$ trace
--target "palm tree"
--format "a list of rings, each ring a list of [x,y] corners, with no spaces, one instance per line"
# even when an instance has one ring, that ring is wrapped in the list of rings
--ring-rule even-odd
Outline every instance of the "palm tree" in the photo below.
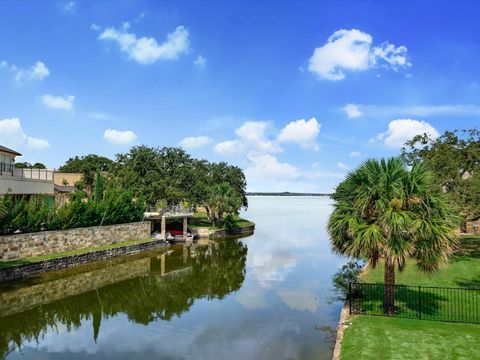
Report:
[[[381,260],[384,264],[384,311],[391,315],[394,311],[394,298],[395,270],[404,271],[408,258],[414,258],[419,269],[426,272],[432,272],[448,259],[458,241],[457,232],[459,219],[440,192],[432,184],[432,175],[423,163],[415,163],[410,170],[400,157],[379,160],[367,160],[355,170],[349,173],[346,178],[337,188],[333,196],[335,203],[333,212],[329,218],[328,227],[333,251],[341,255],[368,260],[369,266],[375,268]]]
[[[208,206],[212,213],[213,220],[218,219],[221,224],[223,221],[223,217],[225,213],[229,214],[233,214],[237,212],[241,207],[241,199],[233,188],[227,183],[221,183],[216,185],[211,189],[211,193],[210,197],[208,201]]]

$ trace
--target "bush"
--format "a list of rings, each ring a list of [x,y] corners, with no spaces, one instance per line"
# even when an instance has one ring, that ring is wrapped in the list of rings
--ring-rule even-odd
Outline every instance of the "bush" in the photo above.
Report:
[[[0,217],[0,235],[12,234],[16,232],[26,233],[47,230],[71,229],[72,228],[125,223],[143,220],[143,213],[146,208],[144,202],[138,199],[133,199],[131,193],[112,188],[105,192],[104,200],[99,202],[91,198],[87,199],[81,191],[72,194],[68,203],[56,208],[48,205],[44,196],[33,196],[29,198],[23,197],[15,199],[11,195],[7,195],[0,199],[3,216]]]
[[[351,261],[341,267],[333,276],[332,280],[335,294],[335,300],[345,301],[348,295],[349,285],[351,283],[355,283],[360,282],[360,275],[362,271],[363,265],[357,261]]]

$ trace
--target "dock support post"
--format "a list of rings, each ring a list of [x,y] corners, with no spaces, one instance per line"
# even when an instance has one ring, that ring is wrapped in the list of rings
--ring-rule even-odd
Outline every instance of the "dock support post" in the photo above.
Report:
[[[188,223],[188,219],[189,218],[185,217],[183,219],[183,235],[184,239],[185,239],[187,235]]]
[[[161,221],[161,236],[163,240],[166,240],[166,217],[164,216],[162,216]]]

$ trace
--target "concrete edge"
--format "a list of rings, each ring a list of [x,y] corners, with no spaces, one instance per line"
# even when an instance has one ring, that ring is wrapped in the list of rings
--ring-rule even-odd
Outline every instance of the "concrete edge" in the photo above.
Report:
[[[337,326],[337,331],[335,345],[333,353],[332,360],[340,360],[341,352],[341,347],[345,329],[347,329],[351,324],[349,312],[349,307],[346,301],[340,313],[340,319]]]
[[[234,228],[230,231],[224,230],[210,230],[205,227],[191,227],[192,231],[200,238],[208,238],[212,236],[217,239],[218,238],[224,238],[237,235],[249,235],[254,233],[255,228],[255,224],[254,224],[243,227],[238,227]],[[204,231],[199,231],[199,229],[204,229]]]

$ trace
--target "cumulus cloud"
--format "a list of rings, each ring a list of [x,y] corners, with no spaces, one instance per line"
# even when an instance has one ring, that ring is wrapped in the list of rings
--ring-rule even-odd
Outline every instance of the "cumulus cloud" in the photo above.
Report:
[[[132,143],[137,139],[137,135],[132,131],[128,130],[124,131],[121,131],[113,129],[106,129],[103,135],[104,139],[111,143],[115,145],[127,145]]]
[[[71,95],[59,96],[55,96],[48,94],[42,96],[41,100],[44,105],[51,108],[55,109],[59,109],[63,110],[70,111],[73,109],[73,103],[75,98],[76,97]]]
[[[35,150],[39,150],[51,147],[48,141],[44,139],[36,138],[28,136],[24,131],[21,124],[19,118],[8,118],[6,119],[0,120],[0,144],[9,147],[13,148],[17,148],[22,147],[26,145],[28,149]]]
[[[404,45],[398,47],[388,42],[372,48],[373,39],[371,35],[356,29],[347,30],[341,29],[332,34],[324,45],[315,49],[313,54],[309,61],[308,69],[320,78],[327,80],[336,81],[346,79],[345,71],[363,71],[378,65],[392,69],[396,71],[400,68],[410,66],[407,56],[407,49]]]
[[[201,55],[198,55],[196,59],[194,61],[194,65],[199,68],[201,69],[205,68],[207,61],[208,60]]]
[[[155,38],[151,37],[140,37],[129,31],[130,25],[126,22],[119,30],[112,27],[106,28],[99,36],[99,40],[116,42],[119,46],[121,51],[125,53],[128,57],[141,64],[152,64],[160,60],[175,60],[181,55],[188,52],[190,47],[189,32],[184,26],[179,26],[171,33],[167,35],[167,39],[163,43],[159,44]],[[92,24],[91,28],[98,29],[98,26]]]
[[[15,71],[15,80],[18,82],[24,82],[30,80],[42,80],[46,77],[49,76],[50,72],[46,65],[41,61],[37,61],[34,65],[29,68],[25,69],[19,68],[14,65],[13,64],[11,68],[14,73]]]
[[[316,150],[320,149],[316,141],[318,135],[320,131],[320,125],[315,118],[312,118],[307,121],[304,119],[293,121],[287,124],[281,131],[277,138],[279,142],[287,143],[288,142],[295,143],[299,145],[304,148],[311,148]]]
[[[351,151],[353,152],[350,152],[349,156],[352,157],[360,157],[362,154],[360,152],[356,151]]]
[[[345,170],[345,171],[349,169],[348,165],[342,162],[337,162],[336,167],[341,170]]]
[[[429,135],[433,138],[439,137],[439,132],[430,124],[428,122],[409,119],[396,119],[389,123],[387,131],[377,135],[377,139],[382,140],[387,147],[396,148],[402,147],[406,142],[414,137],[425,133]]]
[[[246,121],[241,127],[237,128],[235,132],[239,139],[225,141],[217,144],[214,149],[218,153],[222,155],[229,155],[254,151],[258,153],[278,153],[282,151],[281,147],[274,141],[268,139],[266,133],[268,126],[268,122],[258,121]]]
[[[243,144],[239,142],[241,141],[235,140],[230,140],[222,142],[221,142],[215,145],[214,150],[216,152],[221,155],[223,155],[227,156],[237,154],[243,151]]]
[[[202,147],[212,142],[212,139],[207,136],[199,136],[195,137],[187,137],[180,141],[179,145],[186,149],[193,149]]]
[[[348,103],[350,104],[346,104],[342,109],[346,114],[348,118],[354,118],[361,117],[363,114],[360,110],[358,106],[356,104]]]
[[[264,179],[296,179],[301,175],[299,169],[287,163],[280,163],[275,156],[268,154],[260,154],[250,153],[247,157],[252,163],[245,171],[247,178],[255,180]]]
[[[38,138],[31,137],[27,137],[27,147],[32,150],[39,150],[49,148],[50,146],[49,142],[47,140]]]

